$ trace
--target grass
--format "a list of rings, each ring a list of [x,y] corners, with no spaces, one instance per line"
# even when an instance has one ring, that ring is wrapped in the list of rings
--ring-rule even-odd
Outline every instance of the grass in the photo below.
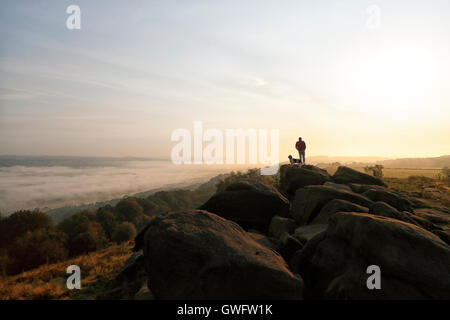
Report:
[[[442,170],[440,169],[414,169],[392,168],[383,168],[383,174],[384,178],[397,178],[404,179],[408,178],[412,176],[420,176],[434,179],[438,179],[439,175]],[[327,167],[326,169],[332,176],[338,168],[336,167]],[[363,167],[356,167],[352,169],[354,169],[364,173],[366,173]]]
[[[383,176],[386,178],[398,178],[402,179],[411,177],[412,176],[420,176],[435,179],[437,179],[439,174],[441,171],[441,169],[413,169],[391,168],[384,168],[383,171]],[[364,172],[364,168],[355,168],[358,170],[362,172]]]
[[[106,290],[107,283],[117,275],[123,267],[125,262],[132,254],[131,250],[132,244],[127,242],[127,244],[115,245],[102,250],[78,257],[62,262],[54,264],[48,264],[32,270],[21,273],[21,274],[0,279],[0,300],[31,300],[54,299],[79,299],[88,300],[95,299]],[[69,290],[66,286],[66,282],[68,275],[65,271],[69,265],[78,265],[81,270],[81,290]]]

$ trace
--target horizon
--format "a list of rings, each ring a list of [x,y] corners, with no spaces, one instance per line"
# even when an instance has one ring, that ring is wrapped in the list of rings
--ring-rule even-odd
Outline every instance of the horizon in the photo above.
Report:
[[[171,161],[170,157],[165,158],[147,157],[134,156],[132,155],[120,156],[106,155],[102,156],[80,155],[56,154],[57,155],[47,154],[0,154],[0,157],[37,157],[71,158],[95,158],[102,159],[100,158],[109,159],[123,159],[138,160],[161,161]],[[408,156],[399,158],[388,157],[386,156],[363,155],[359,156],[347,155],[329,155],[320,154],[316,155],[308,155],[309,158],[362,158],[360,159],[369,158],[377,158],[385,160],[417,159],[438,158],[445,157],[449,157],[450,154],[442,154],[437,156],[417,157]]]
[[[301,135],[307,143],[307,156],[366,156],[396,158],[436,157],[450,149],[450,91],[450,43],[441,40],[450,38],[449,21],[450,3],[438,0],[431,4],[418,1],[379,2],[360,1],[308,3],[286,2],[281,5],[266,1],[212,3],[205,1],[178,3],[171,1],[162,3],[138,1],[134,7],[117,1],[93,2],[80,0],[77,4],[81,9],[81,30],[69,30],[66,26],[68,1],[21,3],[5,0],[1,5],[0,35],[3,40],[0,52],[0,152],[7,154],[136,157],[169,158],[172,146],[171,133],[180,128],[191,130],[195,120],[202,120],[206,127],[220,130],[241,128],[276,129],[280,131],[280,159],[295,152],[294,143]]]

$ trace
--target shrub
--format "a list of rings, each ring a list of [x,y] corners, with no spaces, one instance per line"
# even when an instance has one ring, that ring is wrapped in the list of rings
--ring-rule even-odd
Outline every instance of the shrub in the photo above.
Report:
[[[99,208],[97,211],[96,216],[96,221],[100,223],[106,235],[109,239],[111,239],[113,232],[117,226],[117,221],[116,216],[114,212],[114,209],[109,205],[107,205],[107,206]]]
[[[381,179],[383,177],[383,173],[382,171],[384,167],[381,165],[376,165],[374,166],[368,166],[364,167],[364,171],[369,174],[373,175],[373,176]]]
[[[96,217],[95,214],[89,211],[85,210],[85,211],[80,212],[73,215],[65,219],[60,223],[59,222],[58,228],[70,236],[74,236],[73,232],[76,227],[81,224],[92,221],[95,221]]]
[[[118,220],[124,222],[130,222],[134,224],[138,229],[142,225],[144,216],[143,208],[141,206],[135,198],[129,197],[130,198],[122,199],[116,206],[116,211],[118,216]]]
[[[243,179],[253,179],[258,180],[266,184],[274,187],[279,190],[279,182],[280,174],[279,170],[276,175],[261,175],[260,169],[248,169],[246,173],[240,172],[233,172],[229,175],[223,179],[219,180],[216,184],[216,192],[218,193],[224,191],[227,187],[227,186],[231,184],[239,181]]]
[[[38,210],[31,211],[25,210],[27,211],[19,211],[14,213],[7,217],[0,219],[0,247],[4,248],[8,247],[13,244],[16,239],[24,235],[29,231],[52,227],[53,225],[50,217],[46,214]]]
[[[70,255],[72,256],[86,253],[98,250],[103,248],[107,245],[108,241],[100,224],[96,222],[88,221],[75,227],[72,232],[70,237],[68,246]]]
[[[39,229],[34,231],[29,231],[24,235],[16,240],[16,241],[9,251],[9,264],[7,268],[9,274],[16,273],[38,267],[40,265],[48,263],[52,263],[66,259],[68,254],[65,244],[67,239],[66,235],[58,230],[54,229]]]
[[[128,222],[124,222],[117,226],[117,227],[113,233],[112,236],[112,241],[113,241],[119,244],[128,241],[133,240],[135,237],[137,232],[135,227],[132,223]]]

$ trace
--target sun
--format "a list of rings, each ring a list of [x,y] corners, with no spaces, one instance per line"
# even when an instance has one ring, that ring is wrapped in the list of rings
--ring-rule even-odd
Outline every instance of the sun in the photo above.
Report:
[[[348,74],[348,88],[358,106],[394,113],[403,113],[406,111],[412,111],[422,108],[428,97],[433,94],[433,87],[435,79],[435,69],[433,56],[430,51],[423,48],[401,47],[395,47],[391,48],[387,48],[365,55],[356,61],[352,66]]]

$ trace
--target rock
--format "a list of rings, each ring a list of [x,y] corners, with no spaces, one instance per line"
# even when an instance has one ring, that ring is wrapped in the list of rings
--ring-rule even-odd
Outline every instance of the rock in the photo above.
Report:
[[[353,183],[371,185],[386,186],[382,180],[375,177],[344,166],[339,166],[332,178],[333,182],[342,184],[346,184]]]
[[[234,183],[227,187],[225,191],[218,193],[213,196],[204,204],[198,209],[209,211],[239,224],[245,229],[253,228],[267,233],[268,228],[273,216],[277,215],[284,216],[288,216],[289,206],[289,201],[274,188],[266,185],[256,180],[248,179],[243,179],[241,182]]]
[[[391,191],[386,190],[382,190],[370,189],[363,193],[363,195],[375,202],[379,201],[387,203],[395,208],[400,211],[412,211],[412,205],[410,201]]]
[[[338,212],[357,212],[368,213],[369,211],[368,207],[361,206],[351,202],[344,200],[338,199],[334,199],[329,202],[323,206],[319,213],[310,224],[327,224],[330,217]]]
[[[312,225],[308,225],[302,226],[296,229],[294,234],[293,235],[297,240],[304,244],[310,240],[314,237],[327,229],[327,224],[316,224]]]
[[[159,299],[177,299],[181,300],[194,299],[200,300],[207,299],[231,300],[242,299],[301,299],[303,283],[301,278],[297,278],[290,272],[281,256],[254,241],[239,225],[216,215],[202,210],[191,210],[187,211],[166,213],[156,217],[150,222],[145,234],[143,248],[146,269],[149,277],[150,291]]]
[[[278,251],[281,243],[279,239],[274,238],[270,238],[264,235],[259,233],[247,232],[248,235],[254,240],[258,243],[265,247],[275,251]]]
[[[289,218],[286,218],[278,216],[274,216],[270,224],[269,229],[269,236],[280,238],[285,233],[292,234],[297,226],[294,220]]]
[[[283,165],[280,169],[280,191],[284,194],[289,198],[293,197],[297,189],[302,188],[309,185],[321,185],[328,181],[331,181],[331,177],[327,171],[311,165],[306,165],[299,167],[287,165]]]
[[[352,192],[353,191],[348,185],[335,183],[333,182],[327,182],[323,184],[325,185],[323,186],[328,186],[333,187],[340,190]]]
[[[450,229],[445,229],[447,230],[435,230],[434,233],[442,240],[448,245],[450,245]]]
[[[353,183],[348,184],[348,185],[351,189],[353,192],[361,194],[371,189],[381,190],[385,190],[388,188],[376,185],[368,185]]]
[[[436,209],[428,208],[421,208],[419,209],[414,209],[414,213],[419,216],[426,219],[435,224],[442,225],[450,225],[450,215]]]
[[[371,205],[370,209],[370,213],[375,215],[382,216],[399,220],[415,224],[415,223],[406,212],[401,212],[397,210],[397,209],[386,203],[381,201],[378,201]]]
[[[414,225],[397,220],[363,213],[355,213],[341,212],[332,216],[326,232],[322,233],[310,240],[302,251],[294,255],[292,264],[293,271],[299,273],[305,280],[305,298],[354,299],[450,299],[450,247],[435,235]],[[380,267],[381,273],[381,290],[368,290],[366,283],[369,276],[366,272],[369,265],[376,265]]]
[[[282,236],[280,245],[278,251],[286,261],[290,261],[294,253],[303,248],[303,244],[294,237],[286,233]]]
[[[154,296],[153,295],[148,288],[148,286],[147,284],[143,284],[140,290],[135,294],[134,299],[135,300],[154,300]]]
[[[292,204],[290,213],[297,223],[301,225],[307,224],[313,221],[325,204],[332,200],[337,199],[345,200],[361,206],[368,207],[372,204],[372,201],[361,195],[348,191],[347,191],[330,186],[307,186],[307,187],[297,190]]]
[[[395,209],[395,208],[384,202],[375,202],[370,208],[370,213],[375,215],[382,216],[395,219],[416,225],[434,233],[434,231],[439,230],[439,227],[435,225],[429,221],[421,217],[415,215],[409,212],[403,211],[401,212]]]
[[[134,253],[126,262],[120,273],[113,279],[106,284],[104,292],[100,293],[96,298],[102,300],[135,299],[140,290],[144,286],[146,286],[147,279],[147,275],[144,264],[144,258],[142,253]],[[151,299],[150,292],[146,295],[146,299]],[[143,298],[143,295],[139,294],[139,299]]]

